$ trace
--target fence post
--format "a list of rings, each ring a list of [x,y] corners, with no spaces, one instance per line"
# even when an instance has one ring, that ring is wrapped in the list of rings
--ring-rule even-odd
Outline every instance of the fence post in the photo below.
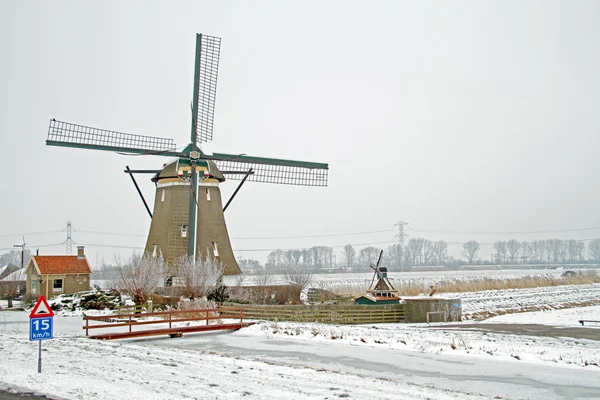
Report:
[[[169,328],[172,328],[172,315],[170,310],[168,315],[169,319]]]
[[[207,308],[205,312],[205,316],[206,326],[210,325],[209,324],[209,318],[208,320],[209,315],[209,311]]]
[[[148,313],[152,313],[153,311],[153,302],[152,298],[149,298],[147,302]]]
[[[129,332],[132,332],[132,327],[131,323],[132,323],[131,315],[130,314],[128,319],[129,327]]]
[[[85,318],[86,323],[86,327],[85,332],[86,330],[86,336],[88,336],[89,320],[87,319],[85,313],[83,316],[84,320]]]

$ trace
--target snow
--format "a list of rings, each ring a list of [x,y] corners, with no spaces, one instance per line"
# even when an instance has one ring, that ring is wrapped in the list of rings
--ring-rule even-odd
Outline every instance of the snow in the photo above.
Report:
[[[37,344],[28,340],[29,321],[27,311],[0,311],[0,390],[37,393],[60,399],[173,399],[216,398],[285,399],[363,398],[434,399],[529,398],[533,399],[600,398],[600,324],[582,327],[577,320],[600,320],[600,305],[561,309],[567,305],[582,304],[599,299],[600,285],[587,285],[477,292],[460,294],[464,312],[501,314],[532,308],[544,310],[500,315],[481,322],[414,324],[387,324],[355,326],[263,321],[233,333],[211,334],[190,334],[178,339],[95,341],[85,337],[81,312],[69,311],[55,317],[55,339],[43,342],[43,374],[37,374]],[[532,333],[516,335],[487,329],[498,324],[511,328],[517,324],[542,324],[559,331],[558,337],[538,335]],[[586,338],[578,337],[577,333],[586,333]]]
[[[498,323],[539,324],[563,327],[581,327],[579,320],[591,320],[600,321],[600,306],[591,306],[582,308],[573,308],[557,310],[510,314],[493,317],[484,321],[487,323]],[[600,322],[598,323],[586,323],[585,326],[591,328],[596,328],[600,329]]]
[[[101,399],[125,398],[130,399],[237,399],[241,397],[267,399],[341,398],[345,397],[378,399],[389,398],[389,393],[403,399],[426,399],[432,396],[439,399],[466,399],[477,398],[466,394],[450,395],[441,390],[429,389],[423,392],[421,387],[405,383],[309,368],[296,368],[257,361],[239,359],[200,351],[152,347],[128,342],[112,342],[92,341],[74,332],[56,334],[54,340],[43,342],[43,374],[36,373],[37,343],[28,342],[25,334],[26,325],[5,325],[0,334],[0,351],[3,355],[3,361],[0,367],[0,389],[39,392],[51,397],[74,399],[96,398]],[[58,317],[57,328],[66,320],[76,318]],[[73,328],[75,324],[67,323],[67,331]]]

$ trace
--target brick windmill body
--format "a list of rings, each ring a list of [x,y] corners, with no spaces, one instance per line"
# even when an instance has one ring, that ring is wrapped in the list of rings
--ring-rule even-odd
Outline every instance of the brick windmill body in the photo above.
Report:
[[[94,128],[51,119],[46,145],[108,151],[126,155],[146,155],[175,157],[175,161],[165,164],[161,170],[125,170],[130,176],[152,220],[145,249],[147,254],[155,256],[161,255],[171,265],[180,257],[186,254],[191,257],[211,257],[223,263],[225,276],[236,276],[241,272],[233,253],[225,220],[224,212],[245,181],[310,186],[327,186],[328,164],[220,153],[205,154],[199,144],[213,139],[213,120],[220,48],[220,38],[197,34],[192,112],[191,141],[184,150],[178,151],[173,139],[137,135]],[[156,186],[154,212],[151,211],[133,176],[139,173],[153,174],[152,180]],[[224,208],[219,185],[225,182],[226,178],[241,181]]]

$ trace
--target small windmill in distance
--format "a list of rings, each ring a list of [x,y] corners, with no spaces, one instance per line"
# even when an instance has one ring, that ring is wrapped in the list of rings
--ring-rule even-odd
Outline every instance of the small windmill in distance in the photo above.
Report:
[[[52,146],[108,151],[126,155],[146,155],[177,158],[159,170],[125,170],[131,177],[152,221],[145,249],[150,254],[161,254],[170,265],[184,254],[193,257],[214,257],[225,265],[224,275],[239,275],[241,271],[233,254],[224,216],[225,210],[245,181],[308,186],[327,186],[329,164],[221,153],[205,154],[198,145],[213,139],[213,123],[221,39],[197,33],[190,142],[183,150],[179,151],[173,139],[138,135],[95,128],[51,119],[46,144]],[[156,186],[154,212],[151,212],[134,178],[133,173],[150,173]],[[223,209],[219,184],[225,181],[225,177],[241,182]]]
[[[355,299],[355,303],[360,304],[397,304],[400,300],[398,292],[391,283],[388,277],[387,267],[380,266],[381,260],[382,260],[383,250],[381,250],[376,265],[370,264],[369,267],[375,271],[369,288],[364,295],[360,296]]]

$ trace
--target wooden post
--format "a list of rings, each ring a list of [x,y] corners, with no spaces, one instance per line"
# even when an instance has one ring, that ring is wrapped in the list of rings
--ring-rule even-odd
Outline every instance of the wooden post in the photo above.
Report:
[[[89,321],[86,317],[84,313],[84,318],[86,322],[86,336],[88,336]]]
[[[205,318],[207,319],[205,320],[206,322],[207,327],[209,324],[209,319],[208,321],[209,313],[208,309],[204,312],[206,313]]]
[[[169,317],[169,328],[173,327],[172,326],[172,320],[171,322],[172,318],[172,315],[170,311],[168,315]]]
[[[132,323],[131,315],[129,317],[129,332],[132,332],[132,328],[131,321]]]

